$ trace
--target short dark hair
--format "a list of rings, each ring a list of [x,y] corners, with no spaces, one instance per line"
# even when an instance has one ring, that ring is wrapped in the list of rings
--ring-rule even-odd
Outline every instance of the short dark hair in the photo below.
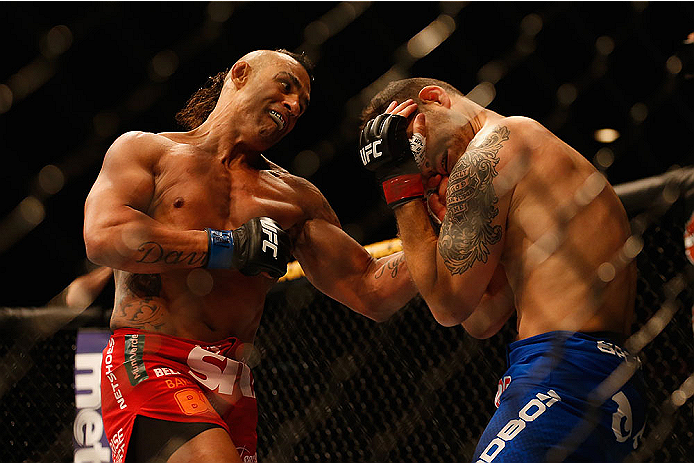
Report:
[[[230,69],[225,70],[209,77],[204,86],[198,90],[189,98],[184,107],[175,115],[175,119],[178,124],[187,130],[191,130],[201,125],[207,118],[214,109],[221,93],[227,75]],[[283,49],[276,49],[275,52],[282,53],[291,57],[303,66],[307,73],[311,82],[314,82],[313,64],[305,53],[296,53]]]
[[[387,86],[371,99],[370,103],[363,110],[361,116],[361,124],[360,128],[363,128],[366,122],[380,114],[384,113],[390,102],[395,101],[401,102],[410,98],[420,105],[423,103],[418,96],[420,90],[425,87],[431,85],[436,85],[441,87],[448,92],[452,93],[459,96],[464,96],[464,94],[454,87],[446,82],[437,79],[417,77],[390,82]]]

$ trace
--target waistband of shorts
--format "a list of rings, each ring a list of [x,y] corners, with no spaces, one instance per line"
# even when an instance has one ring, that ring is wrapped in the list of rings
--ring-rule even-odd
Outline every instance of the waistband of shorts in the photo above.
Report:
[[[560,347],[567,350],[578,351],[584,351],[588,353],[601,353],[594,347],[598,341],[604,341],[621,348],[623,337],[621,334],[612,332],[584,332],[562,331],[551,331],[513,342],[508,345],[508,358],[509,364],[513,364],[521,356],[530,353],[536,353],[547,352]]]
[[[239,340],[235,337],[229,337],[213,342],[207,342],[170,335],[147,330],[143,330],[134,328],[118,328],[113,331],[113,337],[119,337],[127,335],[144,335],[150,338],[160,338],[191,345],[203,347],[218,347],[222,345],[227,345],[234,346]]]

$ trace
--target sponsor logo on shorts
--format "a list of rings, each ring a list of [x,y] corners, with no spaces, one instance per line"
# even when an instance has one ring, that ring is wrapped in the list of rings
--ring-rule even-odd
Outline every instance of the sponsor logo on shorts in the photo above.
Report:
[[[110,338],[107,345],[106,354],[103,359],[104,370],[105,376],[108,380],[111,386],[114,398],[117,402],[120,410],[128,408],[122,393],[116,376],[113,370],[113,354],[115,343],[113,338]]]
[[[192,388],[186,388],[178,391],[174,393],[174,397],[182,412],[188,415],[196,415],[204,413],[212,409],[211,405],[204,395],[200,390]]]
[[[112,452],[113,463],[123,463],[125,455],[125,442],[123,430],[121,427],[114,435],[110,442],[110,445]]]
[[[125,335],[125,345],[124,350],[126,371],[128,375],[131,385],[135,386],[144,380],[148,378],[144,363],[143,356],[145,337],[144,335],[133,334],[131,335]]]
[[[476,461],[476,463],[491,463],[502,452],[508,442],[512,440],[525,428],[526,424],[535,420],[540,416],[555,403],[561,400],[559,395],[553,390],[549,389],[546,394],[541,393],[537,393],[535,398],[531,399],[520,411],[517,419],[510,419],[497,434],[495,438],[491,441]]]
[[[253,383],[250,368],[245,363],[239,362],[196,346],[190,351],[187,359],[187,363],[190,369],[187,373],[202,385],[211,391],[226,395],[233,395],[235,388],[238,386],[243,397],[255,398],[255,393],[253,389]]]
[[[242,463],[257,463],[257,454],[249,455],[249,450],[245,447],[237,447],[236,449],[239,455],[242,459]]]
[[[610,354],[622,359],[623,359],[627,362],[636,362],[638,367],[641,368],[641,361],[639,357],[631,354],[617,345],[603,340],[597,340],[596,345],[597,349],[604,353]]]
[[[500,405],[500,401],[501,395],[509,386],[511,382],[511,376],[504,376],[504,377],[500,379],[498,383],[498,387],[494,402],[497,409]]]

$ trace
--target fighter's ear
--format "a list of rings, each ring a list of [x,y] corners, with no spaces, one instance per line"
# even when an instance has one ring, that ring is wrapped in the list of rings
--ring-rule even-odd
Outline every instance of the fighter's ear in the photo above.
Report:
[[[229,74],[232,81],[237,89],[243,87],[247,82],[251,72],[251,68],[248,62],[244,61],[238,61],[233,65]]]
[[[426,103],[430,103],[439,104],[447,108],[451,108],[451,101],[450,97],[446,91],[442,87],[434,85],[430,85],[421,89],[418,95],[420,99]]]

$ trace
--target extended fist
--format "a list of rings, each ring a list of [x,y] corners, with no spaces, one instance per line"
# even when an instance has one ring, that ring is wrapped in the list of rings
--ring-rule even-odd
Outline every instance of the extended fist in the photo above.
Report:
[[[227,268],[236,269],[246,276],[253,276],[265,272],[273,278],[278,278],[286,273],[286,267],[291,255],[289,237],[276,221],[268,217],[257,217],[251,219],[235,230],[221,230],[207,229],[209,240],[208,268]]]

